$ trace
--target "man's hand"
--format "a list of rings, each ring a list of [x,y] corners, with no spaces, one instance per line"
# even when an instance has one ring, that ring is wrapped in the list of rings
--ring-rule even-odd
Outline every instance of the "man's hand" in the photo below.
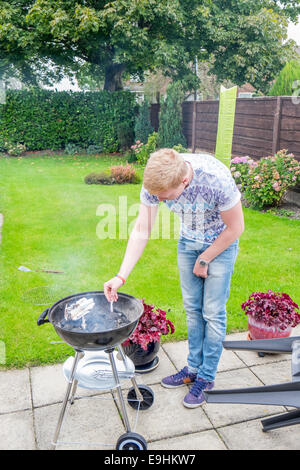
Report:
[[[118,299],[117,291],[123,284],[122,280],[117,277],[114,277],[108,281],[104,283],[104,293],[106,297],[109,302],[114,301],[115,303]]]
[[[207,278],[208,276],[208,266],[200,266],[199,262],[197,260],[194,266],[193,273],[195,275],[198,277]]]

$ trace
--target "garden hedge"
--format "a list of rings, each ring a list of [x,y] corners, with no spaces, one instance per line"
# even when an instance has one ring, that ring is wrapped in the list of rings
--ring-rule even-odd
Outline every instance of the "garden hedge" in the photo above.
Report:
[[[120,147],[118,127],[124,125],[133,133],[135,118],[138,110],[134,94],[127,91],[123,91],[111,93],[106,91],[92,92],[72,92],[66,91],[60,92],[41,89],[33,89],[29,90],[7,90],[5,104],[0,105],[0,148],[5,151],[5,142],[26,144],[26,150],[42,150],[47,149],[56,150],[65,148],[67,144],[74,144],[86,148],[91,145],[100,145],[105,152],[116,152]]]

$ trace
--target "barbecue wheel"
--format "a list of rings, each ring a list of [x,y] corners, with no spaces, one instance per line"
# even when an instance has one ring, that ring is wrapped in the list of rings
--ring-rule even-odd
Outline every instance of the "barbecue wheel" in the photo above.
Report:
[[[137,398],[136,393],[134,387],[131,388],[128,393],[127,398],[129,405],[134,409],[146,410],[151,407],[154,401],[154,393],[151,388],[145,385],[139,385],[138,388],[141,393],[143,397],[143,401],[139,402]]]
[[[117,442],[116,446],[116,450],[147,450],[147,445],[146,441],[143,436],[137,433],[132,432],[128,432],[120,436]]]

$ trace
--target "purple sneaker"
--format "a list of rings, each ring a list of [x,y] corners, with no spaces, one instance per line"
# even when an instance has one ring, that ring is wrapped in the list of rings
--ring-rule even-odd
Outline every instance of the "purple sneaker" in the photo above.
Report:
[[[194,382],[196,378],[196,374],[195,373],[191,373],[188,371],[188,367],[187,366],[182,369],[182,370],[175,374],[164,378],[161,382],[161,386],[168,388],[174,388],[182,386],[187,385]]]
[[[192,387],[189,392],[185,397],[183,401],[184,406],[188,408],[195,408],[201,405],[205,399],[202,392],[204,390],[211,390],[214,386],[214,382],[209,382],[205,380],[200,378],[196,378]]]

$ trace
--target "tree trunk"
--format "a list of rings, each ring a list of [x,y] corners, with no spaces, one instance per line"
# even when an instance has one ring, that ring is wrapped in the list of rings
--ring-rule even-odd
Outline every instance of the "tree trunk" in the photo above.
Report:
[[[121,90],[123,89],[122,80],[122,75],[125,69],[125,65],[123,64],[122,64],[113,63],[106,67],[105,72],[105,77],[104,90],[110,91],[112,92],[116,91]]]

